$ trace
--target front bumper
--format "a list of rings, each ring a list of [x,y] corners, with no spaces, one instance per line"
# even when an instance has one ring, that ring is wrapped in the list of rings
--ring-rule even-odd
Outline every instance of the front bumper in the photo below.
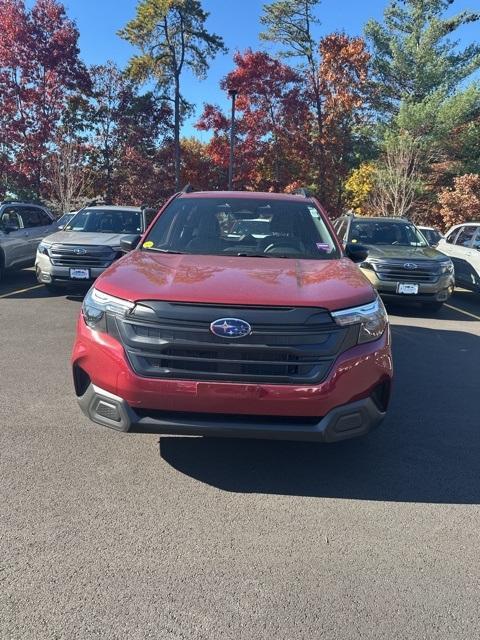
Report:
[[[83,267],[89,269],[90,275],[90,279],[73,279],[70,275],[70,267],[56,266],[52,264],[48,256],[41,254],[37,254],[35,265],[37,281],[41,284],[66,283],[76,284],[87,283],[91,283],[103,273],[109,267]],[[83,268],[81,264],[73,268]]]
[[[426,303],[435,303],[446,302],[454,292],[455,280],[453,274],[447,274],[440,276],[436,282],[420,282],[416,283],[412,280],[404,281],[388,281],[379,278],[374,270],[361,268],[362,272],[370,281],[382,298],[387,300]],[[397,293],[397,288],[400,282],[407,282],[410,284],[418,284],[418,294],[401,294]]]
[[[135,411],[123,399],[90,383],[84,394],[78,398],[79,405],[86,416],[96,423],[123,432],[127,431],[196,436],[230,437],[264,439],[334,442],[364,435],[381,424],[385,416],[374,400],[370,397],[332,409],[327,415],[317,421],[308,419],[286,420],[279,417],[265,418],[257,416],[238,416],[218,414],[196,414],[162,411]]]
[[[377,342],[356,346],[339,356],[327,378],[318,385],[258,384],[156,379],[137,376],[130,367],[121,344],[109,335],[96,332],[88,328],[80,316],[72,359],[77,397],[81,408],[92,421],[122,431],[148,431],[163,434],[231,436],[240,437],[324,441],[341,440],[364,434],[380,424],[385,414],[392,375],[392,366],[389,330]]]

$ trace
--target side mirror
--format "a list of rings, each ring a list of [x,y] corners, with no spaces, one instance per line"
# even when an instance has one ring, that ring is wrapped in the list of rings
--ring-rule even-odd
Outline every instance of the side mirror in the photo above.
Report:
[[[121,250],[127,253],[135,249],[138,245],[140,241],[141,236],[137,234],[135,235],[129,235],[125,236],[121,239],[120,244]]]
[[[11,232],[18,231],[20,227],[8,224],[4,226],[3,225],[3,229],[6,234],[8,234]]]
[[[354,243],[348,243],[345,248],[346,256],[350,259],[355,263],[359,263],[364,262],[367,258],[369,254],[369,249],[365,245]]]

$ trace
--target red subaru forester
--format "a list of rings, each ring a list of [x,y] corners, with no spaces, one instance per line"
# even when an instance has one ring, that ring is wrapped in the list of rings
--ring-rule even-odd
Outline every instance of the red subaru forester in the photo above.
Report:
[[[331,442],[365,434],[384,419],[390,393],[392,365],[388,319],[380,298],[354,262],[362,262],[368,253],[362,246],[352,245],[343,250],[319,201],[304,195],[239,192],[181,192],[168,201],[144,235],[126,237],[121,246],[129,253],[104,272],[85,296],[72,358],[75,389],[81,409],[93,422],[122,431],[147,431],[162,434],[203,435],[324,441]]]

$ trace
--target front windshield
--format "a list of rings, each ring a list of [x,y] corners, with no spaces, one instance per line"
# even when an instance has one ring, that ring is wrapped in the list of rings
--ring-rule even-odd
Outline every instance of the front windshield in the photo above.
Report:
[[[65,230],[69,231],[82,232],[126,234],[137,234],[142,232],[140,212],[127,210],[105,209],[99,209],[86,209],[80,210],[66,226]]]
[[[150,251],[193,254],[289,258],[330,259],[341,255],[318,209],[310,201],[244,198],[201,198],[189,197],[175,199],[161,215],[143,243],[143,248]],[[256,222],[252,227],[246,224],[249,219]],[[243,224],[239,232],[239,220]],[[261,233],[257,233],[259,225]]]
[[[413,224],[402,221],[384,221],[380,220],[353,220],[351,227],[349,242],[358,243],[369,245],[387,245],[404,246],[423,247],[427,246],[426,240]]]
[[[57,220],[57,222],[58,226],[64,226],[74,217],[75,213],[68,213],[63,215]]]

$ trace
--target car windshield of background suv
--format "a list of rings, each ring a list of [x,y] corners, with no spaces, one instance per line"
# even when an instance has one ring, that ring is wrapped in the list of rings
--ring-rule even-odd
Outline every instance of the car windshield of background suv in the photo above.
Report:
[[[379,222],[371,220],[354,221],[351,226],[349,237],[349,242],[371,245],[381,245],[425,247],[428,245],[424,238],[414,225],[399,221]]]
[[[118,210],[84,209],[77,213],[65,228],[66,231],[103,233],[126,234],[136,234],[142,232],[141,223],[141,216],[139,212]]]
[[[198,198],[191,197],[175,199],[160,216],[143,243],[142,250],[170,253],[179,253],[209,255],[225,255],[243,257],[326,259],[339,258],[341,255],[333,238],[319,211],[312,202],[302,202],[248,198]],[[255,237],[250,229],[246,226],[244,235],[238,236],[238,220],[244,223],[248,220],[263,221],[261,237]]]

